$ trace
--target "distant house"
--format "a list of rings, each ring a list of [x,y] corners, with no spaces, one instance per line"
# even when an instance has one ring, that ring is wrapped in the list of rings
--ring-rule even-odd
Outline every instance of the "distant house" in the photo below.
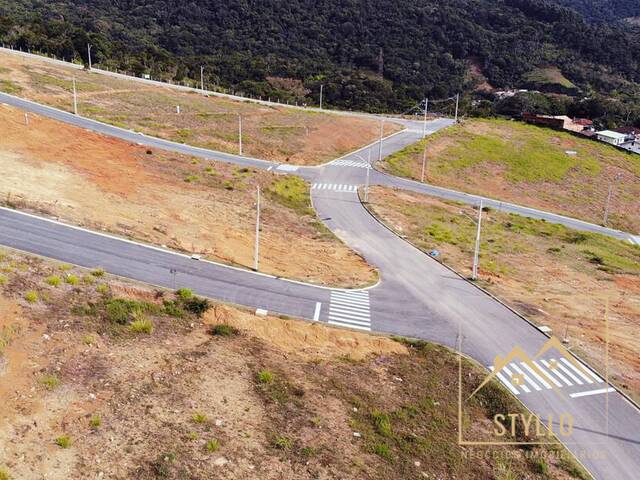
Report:
[[[593,127],[593,121],[586,119],[573,119],[567,116],[557,116],[541,115],[528,113],[524,113],[522,117],[525,122],[533,124],[536,124],[558,129],[562,129],[580,133],[584,130],[591,130]]]
[[[636,127],[621,127],[613,130],[615,132],[623,134],[627,136],[627,141],[631,141],[640,140],[640,128]]]
[[[613,131],[609,130],[606,130],[595,133],[598,140],[617,146],[621,145],[627,141],[627,136],[626,134]]]

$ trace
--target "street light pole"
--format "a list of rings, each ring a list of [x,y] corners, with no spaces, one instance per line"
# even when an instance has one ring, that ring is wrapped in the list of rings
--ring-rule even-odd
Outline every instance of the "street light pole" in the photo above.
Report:
[[[201,86],[201,90],[203,95],[205,95],[204,82],[204,66],[201,66],[200,68]]]
[[[243,151],[242,132],[242,118],[241,114],[238,115],[239,125],[239,155],[243,155]]]
[[[425,141],[425,143],[423,155],[422,167],[421,176],[421,182],[424,183],[425,173],[426,169],[427,151],[427,146]]]
[[[321,84],[320,87],[319,107],[320,110],[322,110],[323,106],[323,84]]]
[[[88,69],[90,70],[92,69],[91,52],[92,45],[88,43],[87,45],[88,57]]]
[[[459,94],[460,93],[456,94],[456,98],[455,113],[455,123],[459,122],[458,121],[459,100]]]
[[[261,194],[260,187],[258,184],[257,189],[257,202],[256,207],[257,211],[256,216],[255,244],[254,257],[254,270],[258,272],[259,264],[259,251],[260,229],[260,196]]]
[[[474,258],[472,276],[472,280],[477,280],[478,276],[479,252],[480,248],[481,230],[482,219],[483,203],[483,199],[480,200],[477,226],[477,230],[475,243]]]
[[[380,131],[379,150],[379,157],[378,161],[381,162],[382,160],[382,148],[384,129],[384,119],[382,119],[380,125]]]
[[[605,226],[607,226],[610,208],[610,205],[612,197],[615,184],[619,183],[622,178],[622,173],[617,173],[614,179],[609,185],[608,194],[606,200],[604,213],[603,224]]]
[[[426,136],[427,126],[427,120],[428,102],[428,98],[426,98],[425,101],[424,115],[423,134],[423,138],[427,137]]]
[[[78,115],[77,98],[76,80],[75,77],[72,79],[73,93],[73,110],[75,115]]]
[[[368,199],[370,180],[371,161],[371,150],[369,147],[368,152],[368,156],[367,169],[366,176],[365,197],[365,203],[368,203]]]

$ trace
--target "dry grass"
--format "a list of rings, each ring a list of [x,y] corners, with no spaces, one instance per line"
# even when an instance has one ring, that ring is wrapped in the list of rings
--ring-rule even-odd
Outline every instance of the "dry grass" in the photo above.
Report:
[[[599,235],[574,231],[561,226],[522,217],[489,211],[485,216],[481,246],[480,269],[481,285],[505,300],[536,323],[551,326],[557,336],[564,336],[566,328],[573,348],[584,353],[593,365],[602,365],[604,309],[608,303],[611,334],[612,379],[640,400],[640,349],[635,339],[640,319],[640,247]],[[470,276],[475,238],[475,225],[471,219],[478,213],[470,207],[425,196],[397,192],[376,187],[369,196],[373,211],[388,225],[405,235],[425,252],[436,249],[441,252],[440,259],[464,275]]]
[[[421,343],[402,344],[387,338],[335,330],[322,326],[270,318],[264,319],[230,307],[214,307],[206,321],[222,320],[242,326],[239,335],[213,337],[194,315],[180,318],[167,314],[162,302],[180,296],[104,276],[110,295],[97,293],[94,285],[52,289],[49,299],[38,307],[20,300],[21,291],[43,282],[57,268],[53,263],[9,253],[3,261],[27,265],[27,269],[13,271],[0,294],[1,322],[24,325],[3,354],[6,369],[2,373],[0,419],[0,464],[4,475],[27,480],[43,478],[82,478],[191,479],[226,478],[268,479],[291,478],[390,479],[419,477],[486,479],[506,471],[532,479],[546,479],[522,450],[504,448],[514,456],[507,466],[491,457],[470,462],[456,443],[455,384],[456,357],[444,349]],[[126,326],[108,321],[99,306],[111,297],[133,305],[144,305],[156,328],[147,336],[130,335]],[[551,477],[570,479],[571,462],[553,457],[543,461]],[[34,373],[56,371],[61,383],[56,390],[34,389]],[[480,420],[480,433],[490,411],[479,404],[470,405],[469,416]],[[262,328],[265,321],[283,337],[290,336],[288,343],[272,343]],[[512,401],[499,389],[492,392],[494,404],[513,407]],[[473,382],[482,377],[468,364]],[[532,452],[546,454],[555,450],[536,448]],[[86,272],[72,268],[70,272],[82,277]],[[95,339],[90,345],[82,340],[89,334]],[[302,337],[304,331],[317,334]]]
[[[320,226],[310,205],[308,184],[295,177],[283,177],[266,172],[220,164],[143,148],[33,115],[28,129],[24,125],[20,110],[0,106],[1,137],[0,160],[11,165],[0,177],[1,202],[6,205],[59,217],[64,221],[187,252],[202,254],[208,258],[233,265],[253,266],[256,185],[261,185],[265,195],[262,204],[261,267],[264,272],[314,283],[351,286],[368,284],[375,281],[376,273],[359,257]],[[79,277],[60,275],[68,283],[79,283]],[[91,276],[99,280],[99,271]]]
[[[77,79],[79,113],[84,116],[159,137],[225,152],[238,153],[239,127],[238,114],[243,117],[243,153],[249,156],[282,162],[311,165],[326,162],[375,141],[379,133],[379,123],[374,120],[311,112],[281,107],[262,106],[214,97],[207,98],[195,93],[185,93],[162,87],[149,86],[139,83],[71,69],[0,52],[0,62],[4,67],[0,75],[0,89],[68,111],[72,110],[72,77]],[[398,125],[386,124],[386,132],[391,133],[400,129]],[[179,104],[181,113],[176,113]]]

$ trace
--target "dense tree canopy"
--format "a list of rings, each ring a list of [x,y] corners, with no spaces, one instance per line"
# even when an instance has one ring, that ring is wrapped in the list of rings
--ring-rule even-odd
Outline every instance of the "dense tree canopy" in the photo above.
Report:
[[[67,58],[75,57],[86,61],[86,42],[93,43],[96,63],[176,81],[199,78],[199,65],[205,64],[207,82],[254,94],[316,104],[320,83],[324,84],[326,103],[347,108],[402,111],[423,97],[438,98],[460,91],[471,91],[484,79],[495,88],[523,86],[523,76],[535,68],[554,65],[583,92],[615,93],[633,90],[640,79],[640,41],[636,33],[617,24],[592,24],[574,11],[545,0],[320,0],[247,0],[170,2],[166,0],[0,0],[0,36],[3,42],[25,49],[36,49]],[[304,88],[286,89],[287,83],[272,79],[287,78],[303,81]],[[472,64],[478,74],[469,74]]]

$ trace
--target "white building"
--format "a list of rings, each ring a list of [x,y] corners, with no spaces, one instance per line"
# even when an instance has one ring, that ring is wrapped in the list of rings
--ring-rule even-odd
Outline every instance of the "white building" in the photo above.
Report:
[[[608,130],[603,131],[595,133],[598,140],[614,145],[618,146],[626,142],[626,135],[624,134]]]

